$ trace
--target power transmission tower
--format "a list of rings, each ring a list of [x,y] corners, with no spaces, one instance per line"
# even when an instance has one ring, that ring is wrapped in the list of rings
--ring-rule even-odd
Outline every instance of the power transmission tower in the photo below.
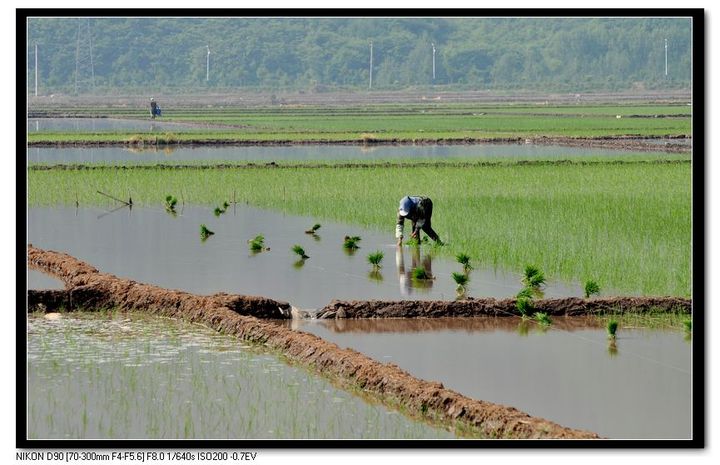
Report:
[[[77,37],[76,56],[75,83],[75,93],[76,95],[82,92],[94,91],[95,87],[92,39],[89,18],[81,19],[80,17],[78,25]]]

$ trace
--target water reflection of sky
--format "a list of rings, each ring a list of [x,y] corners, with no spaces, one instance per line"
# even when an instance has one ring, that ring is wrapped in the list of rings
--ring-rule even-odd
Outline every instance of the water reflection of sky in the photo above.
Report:
[[[467,159],[496,161],[500,159],[567,159],[588,157],[619,156],[626,158],[656,156],[669,156],[662,153],[635,153],[617,150],[522,144],[474,144],[470,145],[388,145],[370,147],[345,145],[240,146],[210,146],[149,148],[107,147],[29,147],[27,151],[28,163],[160,163],[230,161],[243,162],[348,160],[374,160],[417,159],[438,160]]]
[[[473,398],[512,406],[530,414],[570,427],[589,430],[610,438],[637,439],[687,439],[691,437],[691,345],[680,330],[667,331],[620,328],[614,346],[610,345],[604,328],[587,328],[582,320],[577,327],[570,318],[555,317],[553,325],[545,331],[532,321],[522,322],[517,318],[350,320],[301,320],[284,323],[332,342],[361,352],[377,360],[396,364],[418,378],[442,382],[444,386]]]
[[[203,129],[207,129],[207,125],[195,124],[188,124],[155,120],[149,119],[149,109],[147,120],[137,119],[95,118],[46,118],[28,119],[27,124],[27,130],[29,133],[36,132],[51,132],[55,131],[74,132],[98,132],[131,131],[168,131],[183,132]]]
[[[101,270],[121,277],[202,294],[224,292],[257,295],[283,300],[303,309],[323,307],[333,299],[397,299],[452,300],[458,295],[451,274],[462,270],[461,266],[450,258],[436,256],[433,247],[424,245],[419,250],[406,245],[399,252],[394,240],[394,214],[389,214],[387,233],[355,226],[274,212],[239,205],[217,218],[210,207],[187,207],[175,218],[160,208],[124,208],[109,214],[102,209],[32,208],[28,210],[28,241],[36,247],[65,252],[91,264]],[[477,267],[470,274],[468,296],[513,297],[522,287],[519,274]],[[581,286],[550,282],[546,290],[546,296],[582,296]],[[251,254],[247,240],[263,234],[269,251]],[[361,236],[360,249],[349,255],[342,246],[345,235]],[[380,271],[374,274],[366,256],[373,251],[383,251],[384,257]],[[417,280],[408,275],[417,266],[427,267],[435,280]],[[301,267],[294,266],[298,258],[290,249],[295,244],[301,245],[309,257]],[[204,242],[200,241],[200,223],[216,233]],[[319,221],[322,225],[316,235],[304,234],[306,230]]]

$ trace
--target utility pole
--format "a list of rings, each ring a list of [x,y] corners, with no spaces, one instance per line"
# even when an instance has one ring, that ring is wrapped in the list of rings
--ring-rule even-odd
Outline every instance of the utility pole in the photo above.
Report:
[[[666,37],[664,42],[665,54],[665,75],[667,78],[668,74],[668,41]]]
[[[35,45],[35,93],[35,97],[39,96],[38,95],[38,46],[36,42]]]
[[[373,88],[372,87],[372,83],[373,65],[373,43],[374,42],[370,41],[370,63],[369,72],[370,70],[369,89]]]
[[[432,76],[433,84],[434,84],[436,76],[435,71],[435,55],[436,51],[434,43],[431,43],[432,47]]]
[[[209,45],[206,45],[207,51],[206,73],[206,81],[209,82],[209,60],[210,54]]]

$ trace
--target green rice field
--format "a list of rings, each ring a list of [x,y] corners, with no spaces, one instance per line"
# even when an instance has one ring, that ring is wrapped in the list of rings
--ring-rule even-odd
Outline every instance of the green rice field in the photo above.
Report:
[[[304,167],[240,169],[160,169],[28,170],[28,202],[30,206],[67,205],[110,205],[108,199],[97,194],[98,190],[123,198],[130,196],[137,205],[161,207],[167,194],[181,195],[186,203],[212,207],[235,196],[238,202],[289,213],[345,222],[388,232],[388,244],[394,241],[393,231],[398,200],[405,195],[425,194],[434,201],[433,227],[447,244],[437,252],[450,255],[463,251],[471,255],[475,264],[519,271],[530,262],[542,268],[548,277],[575,281],[596,280],[603,289],[625,294],[690,296],[691,220],[691,164],[685,160],[671,163],[579,164],[510,164],[467,166],[426,166]]]
[[[185,133],[160,135],[161,143],[206,143],[214,141],[316,141],[320,142],[343,141],[392,140],[410,142],[414,140],[436,140],[520,138],[544,136],[555,137],[590,138],[613,136],[651,137],[668,136],[689,136],[691,132],[691,108],[684,104],[666,105],[589,106],[581,105],[548,106],[544,105],[465,106],[430,103],[426,105],[404,106],[379,105],[342,108],[330,107],[281,107],[246,109],[228,108],[180,108],[164,107],[163,117],[157,121],[194,123],[212,126],[202,130]],[[134,143],[152,134],[142,132],[121,131],[86,133],[42,132],[28,134],[28,144],[73,143]],[[148,118],[147,111],[110,108],[93,109],[73,108],[64,110],[64,115],[91,115],[107,117]]]

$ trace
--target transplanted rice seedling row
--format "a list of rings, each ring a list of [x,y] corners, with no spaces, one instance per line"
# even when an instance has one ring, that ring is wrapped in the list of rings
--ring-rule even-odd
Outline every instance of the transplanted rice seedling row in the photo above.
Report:
[[[387,231],[388,241],[392,241],[398,199],[407,194],[422,194],[434,199],[433,227],[447,244],[439,252],[454,256],[461,252],[472,255],[474,265],[518,270],[531,263],[541,268],[549,279],[560,278],[583,283],[592,278],[608,293],[688,296],[690,292],[691,221],[689,164],[600,165],[445,167],[421,168],[304,168],[237,170],[188,169],[182,170],[146,170],[28,171],[29,205],[75,205],[76,194],[81,205],[104,205],[108,200],[96,194],[97,190],[113,193],[131,193],[136,205],[164,205],[166,193],[183,191],[186,204],[216,205],[236,191],[237,201],[315,218],[334,220]]]

